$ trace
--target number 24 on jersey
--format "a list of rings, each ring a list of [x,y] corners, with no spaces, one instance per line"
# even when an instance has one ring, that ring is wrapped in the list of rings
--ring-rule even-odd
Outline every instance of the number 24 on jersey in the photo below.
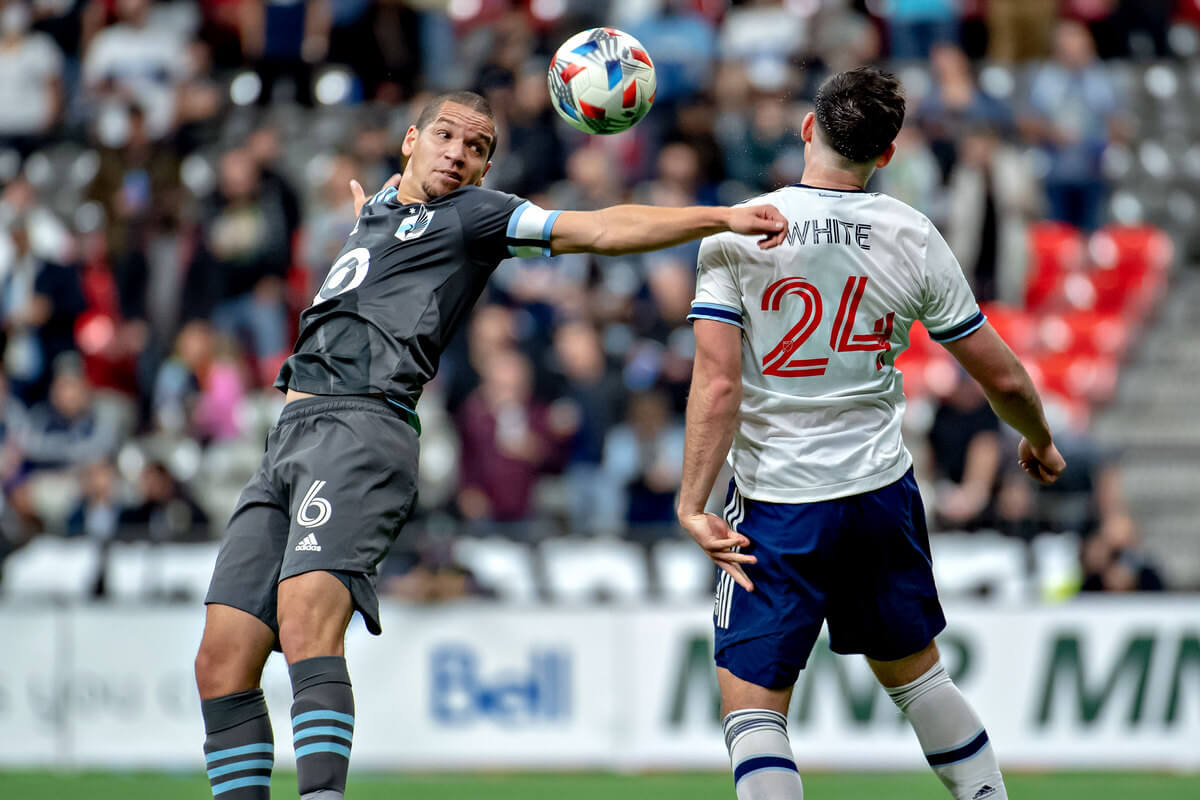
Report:
[[[823,316],[823,303],[818,289],[803,277],[788,277],[772,283],[763,294],[762,311],[779,312],[785,297],[798,296],[802,302],[801,318],[762,359],[764,375],[794,378],[819,376],[825,374],[829,361],[829,357],[813,358],[795,358],[796,354],[818,328]],[[868,278],[864,276],[848,276],[843,290],[829,341],[832,352],[879,352],[876,362],[876,369],[883,369],[883,355],[891,348],[890,338],[893,331],[894,311],[874,321],[873,333],[855,334],[853,330],[859,305],[867,286]]]

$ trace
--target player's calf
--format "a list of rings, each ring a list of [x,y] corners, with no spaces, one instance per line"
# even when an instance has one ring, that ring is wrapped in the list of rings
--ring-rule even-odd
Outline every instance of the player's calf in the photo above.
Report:
[[[911,682],[896,687],[885,687],[887,692],[912,725],[929,764],[956,800],[1007,800],[1007,795],[996,756],[981,721],[938,661],[924,673]]]
[[[779,712],[760,708],[747,708],[731,712],[724,718],[724,735],[733,770],[737,800],[803,800],[802,782],[794,760],[786,730],[786,717]]]
[[[299,789],[302,800],[341,800],[345,791],[354,726],[354,700],[344,654],[344,635],[354,607],[348,588],[337,574],[321,571],[313,571],[282,580],[279,586],[279,605],[280,643],[288,660],[294,700],[291,710]]]
[[[272,730],[263,693],[258,686],[264,664],[271,650],[275,635],[264,623],[247,613],[231,607],[214,603],[207,606],[205,630],[195,662],[195,671],[206,735],[204,746],[205,766],[214,797],[220,800],[264,800],[268,798],[274,748]]]
[[[291,664],[289,668],[295,699],[291,710],[299,788],[302,800],[341,800],[345,791],[354,726],[354,699],[344,657],[328,656],[307,659]]]
[[[274,739],[262,689],[251,689],[201,701],[206,734],[204,749],[207,772],[214,798],[221,800],[266,800],[269,796],[270,777],[273,765]]]

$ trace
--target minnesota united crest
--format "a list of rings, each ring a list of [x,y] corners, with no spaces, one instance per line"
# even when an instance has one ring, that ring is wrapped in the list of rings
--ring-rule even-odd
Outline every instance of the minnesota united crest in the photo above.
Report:
[[[427,231],[436,212],[429,210],[425,205],[421,205],[411,211],[409,216],[402,221],[394,234],[395,238],[401,241],[410,241],[418,238]]]

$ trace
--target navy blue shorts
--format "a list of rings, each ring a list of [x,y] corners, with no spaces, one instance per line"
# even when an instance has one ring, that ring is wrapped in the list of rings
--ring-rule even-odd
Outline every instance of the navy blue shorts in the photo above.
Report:
[[[844,654],[860,653],[877,660],[895,660],[921,651],[946,625],[935,587],[924,510],[912,469],[903,478],[879,490],[832,500],[800,504],[767,503],[744,498],[731,480],[725,515],[730,527],[752,542],[745,552],[755,555],[758,563],[743,565],[756,590],[748,593],[720,571],[714,610],[715,662],[745,681],[775,689],[793,686],[827,619],[831,650]]]

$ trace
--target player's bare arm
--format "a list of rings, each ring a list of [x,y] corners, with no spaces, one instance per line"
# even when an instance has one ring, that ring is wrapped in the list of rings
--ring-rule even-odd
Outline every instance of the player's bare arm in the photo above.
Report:
[[[644,252],[668,247],[726,231],[761,237],[758,246],[765,250],[777,246],[785,238],[787,223],[782,214],[772,205],[764,205],[736,207],[696,207],[672,208],[638,205],[621,205],[590,212],[564,211],[558,216],[551,234],[551,250],[553,254],[588,252],[604,255],[618,255]]]
[[[753,555],[734,552],[730,548],[750,546],[749,538],[730,530],[723,518],[703,511],[718,473],[732,442],[736,418],[741,401],[741,328],[724,323],[708,320],[696,320],[694,327],[697,348],[687,410],[685,449],[681,490],[677,512],[680,523],[713,561],[747,591],[753,591],[753,584],[739,565],[758,561]]]
[[[993,409],[999,417],[1023,436],[1017,450],[1020,467],[1042,485],[1054,483],[1067,464],[1054,444],[1038,394],[1028,374],[1014,353],[990,325],[986,323],[976,331],[962,338],[944,345],[974,379],[981,385]]]

